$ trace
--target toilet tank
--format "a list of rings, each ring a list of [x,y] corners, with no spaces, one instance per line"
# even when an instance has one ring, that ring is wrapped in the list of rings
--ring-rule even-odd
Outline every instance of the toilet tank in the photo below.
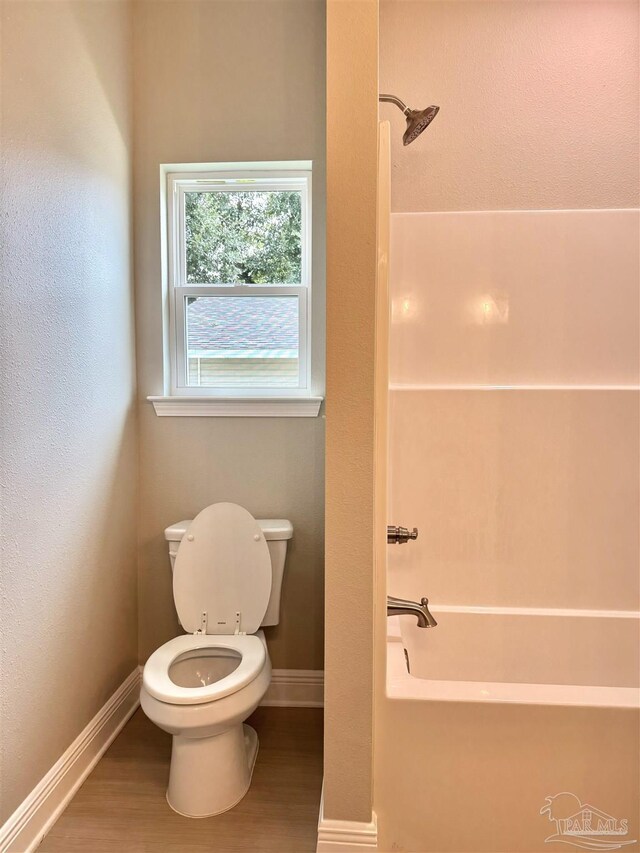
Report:
[[[266,613],[261,626],[271,626],[279,623],[281,592],[288,540],[292,538],[293,528],[290,521],[283,519],[255,519],[261,528],[268,546],[272,569],[272,588]],[[192,520],[188,519],[169,526],[165,530],[165,538],[169,545],[169,553],[172,572],[180,542]]]

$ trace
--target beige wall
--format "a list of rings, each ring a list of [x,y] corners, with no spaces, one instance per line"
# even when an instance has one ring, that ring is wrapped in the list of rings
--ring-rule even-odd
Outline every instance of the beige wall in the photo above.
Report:
[[[377,0],[329,0],[327,7],[327,333],[326,601],[324,817],[364,822],[371,820],[372,758],[374,528],[374,387],[376,247],[377,97]]]
[[[275,0],[271,2],[156,2],[137,0],[134,5],[134,44],[136,296],[141,459],[140,578],[140,660],[180,631],[175,617],[164,527],[220,500],[237,501],[259,517],[288,517],[294,526],[284,585],[281,624],[267,632],[274,667],[320,669],[323,665],[323,525],[324,419],[157,418],[145,396],[162,392],[162,337],[159,208],[159,167],[160,163],[313,159],[314,166],[313,363],[317,389],[322,393],[324,354],[324,84],[324,3],[319,0]]]
[[[132,303],[130,283],[130,16],[126,5],[114,2],[24,2],[4,2],[2,29],[3,278],[1,406],[2,556],[2,651],[0,723],[2,755],[0,823],[13,811],[137,664],[135,547],[136,469]]]
[[[382,91],[392,91],[414,107],[437,103],[442,109],[429,130],[404,150],[400,141],[404,119],[395,107],[384,104],[380,114],[392,121],[393,209],[398,211],[633,207],[638,205],[638,4],[633,0],[552,0],[469,0],[381,0],[380,81]]]

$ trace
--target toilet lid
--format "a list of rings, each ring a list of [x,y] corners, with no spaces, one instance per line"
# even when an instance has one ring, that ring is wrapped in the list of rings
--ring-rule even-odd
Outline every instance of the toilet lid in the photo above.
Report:
[[[255,633],[259,629],[268,605],[272,583],[271,559],[263,532],[253,516],[244,508],[232,503],[216,503],[202,510],[192,521],[180,543],[175,562],[173,578],[173,594],[180,623],[187,632],[194,633],[199,630],[211,634]]]

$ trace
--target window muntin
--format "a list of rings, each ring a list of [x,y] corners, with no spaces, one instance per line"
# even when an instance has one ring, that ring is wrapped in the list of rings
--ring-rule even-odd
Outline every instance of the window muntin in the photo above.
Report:
[[[171,173],[167,175],[171,391],[175,395],[230,396],[304,396],[310,393],[310,172],[278,171],[222,173],[212,167],[211,173]]]

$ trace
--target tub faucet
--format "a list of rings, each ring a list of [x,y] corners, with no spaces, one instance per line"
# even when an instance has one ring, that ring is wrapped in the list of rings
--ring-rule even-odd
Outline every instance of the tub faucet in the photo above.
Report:
[[[414,615],[417,617],[418,627],[422,628],[437,627],[437,622],[430,612],[428,606],[428,598],[422,597],[420,603],[391,596],[387,596],[387,615]]]

